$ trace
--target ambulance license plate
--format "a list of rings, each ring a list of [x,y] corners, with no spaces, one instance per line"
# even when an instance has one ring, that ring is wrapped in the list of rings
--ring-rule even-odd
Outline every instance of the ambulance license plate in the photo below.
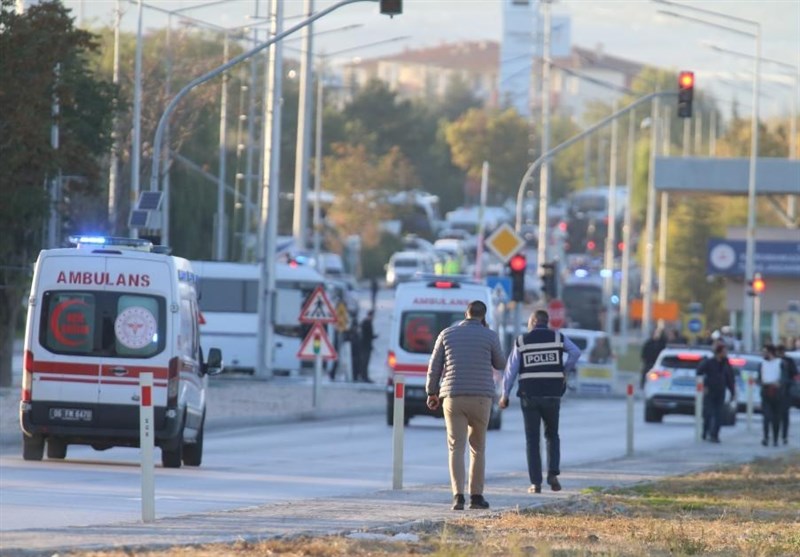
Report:
[[[68,421],[79,421],[90,422],[92,419],[92,409],[58,408],[50,408],[49,415],[50,419]]]

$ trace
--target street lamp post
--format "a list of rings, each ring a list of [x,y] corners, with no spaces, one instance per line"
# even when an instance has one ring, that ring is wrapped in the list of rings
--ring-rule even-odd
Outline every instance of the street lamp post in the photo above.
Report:
[[[721,18],[741,24],[752,26],[754,31],[747,31],[679,13],[658,10],[662,13],[753,38],[755,43],[754,69],[751,132],[750,158],[748,180],[748,193],[746,239],[745,270],[744,282],[752,280],[755,270],[755,253],[756,201],[756,169],[758,153],[759,92],[760,82],[761,36],[761,26],[757,21],[741,18],[718,12],[663,0],[654,0],[660,3],[703,14]],[[750,352],[753,348],[754,335],[753,328],[754,310],[753,301],[747,292],[747,288],[743,288],[743,335],[744,349]]]

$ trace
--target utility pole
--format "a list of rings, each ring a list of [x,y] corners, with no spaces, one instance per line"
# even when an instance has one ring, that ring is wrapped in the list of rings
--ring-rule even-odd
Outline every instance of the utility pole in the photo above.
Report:
[[[650,125],[651,129],[651,134],[647,193],[646,216],[645,226],[646,230],[645,260],[643,278],[642,335],[644,339],[651,335],[652,319],[652,308],[653,294],[652,290],[655,229],[655,218],[656,200],[654,175],[655,159],[658,146],[658,134],[660,106],[660,99],[656,96],[653,100]]]
[[[604,304],[606,309],[605,330],[611,339],[613,336],[613,326],[614,316],[612,298],[613,294],[616,239],[616,215],[617,211],[616,202],[617,167],[618,147],[618,119],[613,119],[611,126],[611,140],[609,170],[609,191],[607,231],[604,266],[607,274],[604,278]],[[616,98],[613,103],[612,114],[618,111],[618,103]]]
[[[262,183],[262,195],[261,216],[259,227],[261,239],[261,271],[259,283],[259,308],[258,349],[264,351],[259,355],[256,376],[267,377],[272,376],[273,338],[273,319],[275,296],[275,269],[280,172],[281,104],[283,75],[283,42],[277,41],[270,46],[270,69],[266,85],[264,122],[266,123],[265,144],[263,154],[264,179]],[[272,0],[271,17],[272,15],[271,34],[274,37],[282,33],[284,0]]]
[[[137,33],[137,38],[135,56],[134,100],[133,105],[133,129],[131,163],[131,190],[130,195],[131,207],[135,206],[139,195],[140,187],[139,179],[141,144],[141,105],[142,87],[141,83],[142,73],[142,32],[143,4],[142,0],[138,0]],[[130,231],[131,238],[138,238],[139,233],[138,228],[132,227]],[[154,157],[159,157],[160,153],[154,153]]]
[[[543,12],[543,40],[542,63],[542,119],[543,123],[542,142],[542,154],[547,153],[550,149],[550,62],[551,16],[551,0],[542,0],[541,4]],[[549,186],[549,174],[550,164],[549,159],[545,159],[542,164],[540,174],[539,223],[537,254],[537,277],[544,273],[543,265],[546,261],[548,236],[547,231],[547,221]]]
[[[109,173],[108,204],[108,213],[109,229],[112,236],[117,234],[118,220],[118,180],[119,164],[118,160],[119,144],[117,105],[115,100],[115,108],[113,116],[111,136],[112,142],[110,154]],[[116,0],[115,12],[113,66],[112,75],[112,81],[115,86],[119,83],[120,39],[121,9],[120,0]]]
[[[313,98],[312,100],[313,32],[313,23],[302,30],[302,51],[299,81],[298,115],[295,174],[293,228],[293,234],[297,249],[304,249],[306,245],[307,202],[309,187],[309,166],[311,147],[311,129]],[[304,15],[309,18],[313,13],[313,0],[304,0]]]
[[[226,261],[227,251],[226,232],[225,191],[227,142],[227,121],[228,85],[229,75],[226,70],[222,75],[220,109],[219,138],[219,163],[217,197],[217,204],[216,227],[214,256],[217,261]],[[229,59],[229,34],[225,31],[224,36],[223,56],[225,64]]]

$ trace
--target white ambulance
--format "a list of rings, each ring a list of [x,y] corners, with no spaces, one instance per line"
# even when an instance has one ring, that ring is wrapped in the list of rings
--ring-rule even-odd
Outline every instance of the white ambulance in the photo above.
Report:
[[[387,387],[387,425],[393,425],[394,411],[394,378],[398,375],[404,375],[406,385],[405,392],[404,423],[417,414],[442,417],[441,407],[434,413],[426,407],[427,396],[425,386],[429,359],[439,333],[446,328],[465,319],[465,312],[469,303],[476,300],[484,302],[488,308],[487,325],[495,331],[499,321],[492,291],[489,287],[462,277],[432,277],[399,284],[395,294],[394,309],[391,322],[387,361],[389,369]],[[502,380],[502,370],[494,370],[496,390],[488,429],[497,430],[501,428],[501,412],[498,404]]]
[[[72,238],[77,247],[42,250],[36,262],[29,302],[25,339],[20,415],[24,460],[41,460],[46,442],[48,459],[65,459],[68,444],[85,444],[101,451],[116,446],[139,447],[140,373],[153,373],[152,405],[154,409],[156,445],[161,448],[163,466],[172,468],[201,465],[208,376],[222,371],[221,351],[211,348],[204,363],[199,337],[196,279],[189,262],[143,240],[96,237]]]

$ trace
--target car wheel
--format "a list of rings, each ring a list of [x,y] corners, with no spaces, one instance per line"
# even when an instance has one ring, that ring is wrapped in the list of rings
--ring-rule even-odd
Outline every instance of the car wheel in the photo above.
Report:
[[[184,445],[182,459],[184,465],[196,467],[201,465],[202,461],[204,434],[204,423],[205,417],[203,417],[196,439],[194,443]]]
[[[41,436],[31,436],[23,435],[23,459],[27,461],[42,461],[44,450],[44,438]]]
[[[645,423],[661,423],[663,420],[663,414],[657,409],[649,405],[645,405]]]
[[[47,455],[48,459],[65,459],[67,452],[67,443],[62,440],[54,438],[49,438],[47,441]]]

